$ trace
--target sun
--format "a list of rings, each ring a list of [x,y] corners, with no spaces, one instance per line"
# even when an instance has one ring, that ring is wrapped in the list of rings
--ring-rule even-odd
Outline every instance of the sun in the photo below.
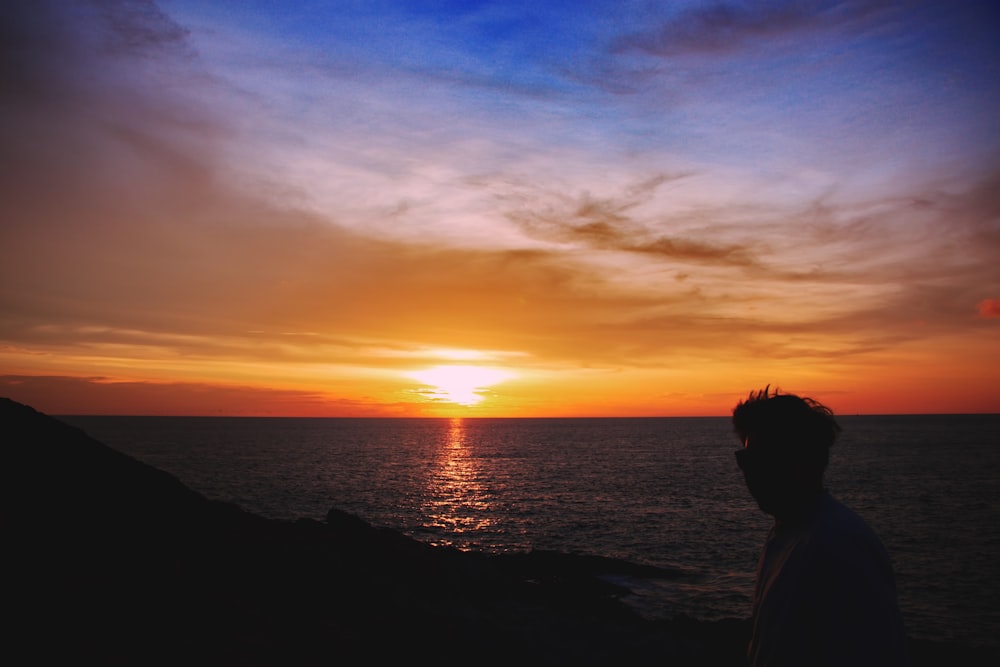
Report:
[[[470,406],[480,403],[485,397],[485,390],[490,387],[513,377],[514,373],[489,367],[463,365],[444,365],[410,373],[406,375],[434,389],[426,393],[434,399],[445,401],[465,406]]]

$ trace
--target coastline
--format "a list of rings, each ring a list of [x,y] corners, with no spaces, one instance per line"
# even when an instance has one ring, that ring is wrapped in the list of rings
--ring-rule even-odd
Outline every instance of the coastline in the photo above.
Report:
[[[264,519],[228,504],[207,500],[168,474],[111,449],[72,426],[7,399],[0,399],[0,416],[5,430],[4,531],[13,552],[9,602],[19,621],[11,628],[11,647],[21,643],[41,663],[67,657],[97,660],[104,664],[172,664],[309,665],[345,658],[419,660],[455,656],[481,663],[741,665],[748,628],[746,618],[708,623],[685,617],[655,622],[642,619],[620,600],[628,591],[603,579],[608,574],[669,578],[669,573],[609,559],[537,551],[516,556],[486,555],[427,545],[332,508],[325,521]],[[913,664],[994,664],[998,656],[971,646],[912,640]]]

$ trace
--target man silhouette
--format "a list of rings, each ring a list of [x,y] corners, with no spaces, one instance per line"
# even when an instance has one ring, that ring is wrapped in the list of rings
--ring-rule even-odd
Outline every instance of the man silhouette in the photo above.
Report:
[[[841,429],[828,408],[809,398],[769,391],[769,386],[740,401],[733,411],[733,426],[744,447],[735,453],[750,492],[762,510],[775,518],[758,564],[748,656],[751,667],[876,666],[907,665],[907,645],[896,597],[895,583],[888,556],[879,538],[858,515],[832,498],[822,485],[829,458],[829,450]]]

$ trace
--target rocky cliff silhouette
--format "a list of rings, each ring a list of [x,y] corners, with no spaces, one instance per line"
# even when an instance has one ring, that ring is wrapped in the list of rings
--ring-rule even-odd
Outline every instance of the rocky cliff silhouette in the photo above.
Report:
[[[479,664],[645,664],[670,658],[701,659],[702,644],[679,639],[634,615],[619,599],[622,590],[596,576],[613,570],[640,576],[668,574],[611,560],[546,553],[488,556],[426,545],[391,530],[373,527],[356,517],[331,509],[325,523],[311,520],[288,522],[260,518],[232,505],[206,499],[172,476],[103,445],[80,430],[8,399],[0,399],[3,444],[3,531],[7,554],[5,606],[16,621],[8,628],[20,654],[37,663],[90,660],[103,664],[305,665],[457,657]]]

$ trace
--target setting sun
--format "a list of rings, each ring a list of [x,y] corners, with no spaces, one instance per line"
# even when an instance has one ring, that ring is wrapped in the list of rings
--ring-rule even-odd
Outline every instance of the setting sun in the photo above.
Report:
[[[420,371],[410,373],[406,375],[432,388],[422,392],[433,400],[440,400],[466,406],[470,406],[480,403],[485,397],[484,393],[487,388],[514,377],[514,373],[486,367],[462,365],[443,365]]]

